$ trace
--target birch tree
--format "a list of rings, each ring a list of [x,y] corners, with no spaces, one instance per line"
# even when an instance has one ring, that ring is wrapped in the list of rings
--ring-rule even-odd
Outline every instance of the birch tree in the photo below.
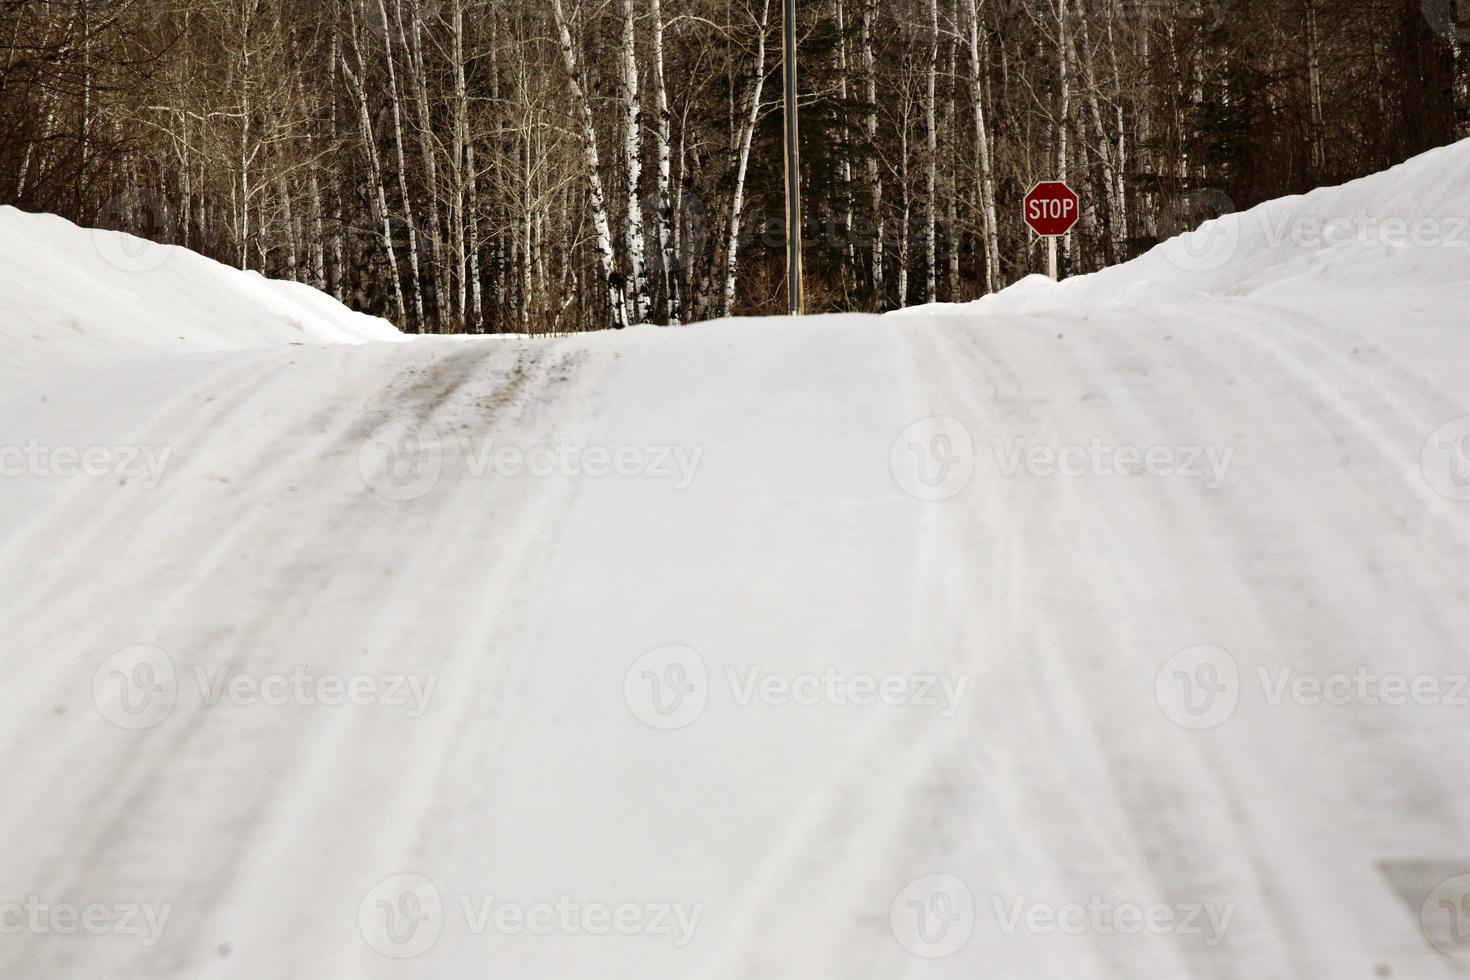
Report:
[[[621,0],[623,31],[623,83],[625,106],[624,154],[627,177],[627,209],[626,232],[631,270],[630,293],[633,322],[645,323],[651,311],[645,265],[645,245],[640,184],[642,177],[642,115],[636,43],[636,20],[633,0]]]
[[[777,212],[783,188],[779,132],[764,84],[769,65],[770,0],[300,0],[204,0],[189,4],[30,1],[0,9],[0,203],[172,241],[265,275],[303,280],[406,329],[543,332],[616,326],[635,318],[676,324],[726,312],[774,312],[782,301],[780,250],[749,247],[758,215]],[[851,233],[839,242],[815,237],[808,279],[814,309],[870,309],[991,292],[1040,264],[1019,214],[1019,198],[1036,179],[1069,177],[1083,196],[1083,222],[1063,244],[1068,272],[1102,268],[1179,231],[1198,197],[1247,205],[1376,171],[1457,138],[1470,118],[1468,63],[1443,0],[1236,4],[1220,23],[1199,16],[1202,5],[1063,0],[802,0],[799,10],[804,57],[808,211]]]
[[[867,173],[873,228],[871,267],[872,290],[880,308],[884,285],[884,245],[886,237],[882,170],[878,154],[879,132],[878,103],[878,72],[875,48],[875,34],[879,0],[865,0],[862,18],[862,40],[863,44],[867,111]]]
[[[393,53],[394,30],[390,23],[385,0],[376,0],[383,31],[382,35],[388,84],[388,97],[392,115],[393,133],[397,167],[397,179],[407,236],[414,315],[413,326],[416,331],[423,332],[426,325],[418,248],[418,236],[415,217],[408,187],[408,171],[404,146],[404,127]],[[402,0],[394,0],[395,8]]]
[[[927,303],[936,303],[938,298],[938,262],[937,241],[938,219],[938,177],[939,161],[937,115],[940,33],[938,0],[928,0],[929,34],[926,81],[927,89],[925,102],[926,156],[925,190],[926,208],[924,235],[926,270],[925,295]]]
[[[665,32],[661,0],[649,0],[649,14],[652,26],[653,72],[658,123],[656,132],[658,167],[658,220],[666,303],[665,317],[670,324],[677,325],[683,316],[681,300],[680,271],[672,190],[672,152],[671,145],[672,115],[669,104],[665,75],[664,36]]]
[[[377,205],[384,255],[389,267],[389,278],[395,310],[400,322],[407,322],[405,299],[403,294],[396,249],[393,239],[391,213],[388,206],[382,171],[365,83],[366,65],[352,0],[348,0],[349,24],[349,37],[357,65],[356,71],[348,64],[345,51],[341,55],[340,66],[349,86],[356,95],[361,139],[369,166],[368,184]]]
[[[980,44],[983,29],[978,0],[965,0],[969,4],[970,58],[970,96],[975,112],[975,152],[979,183],[980,231],[985,259],[985,292],[994,292],[1001,283],[1000,229],[995,211],[995,176],[991,168],[991,132],[985,121],[985,83],[982,76],[985,71],[985,51]]]
[[[757,31],[756,50],[745,114],[740,120],[737,141],[737,153],[733,189],[728,221],[722,310],[726,316],[732,315],[735,303],[742,215],[744,206],[745,185],[755,131],[759,119],[766,76],[767,44],[771,0],[762,0],[762,9]]]
[[[574,109],[581,126],[589,188],[590,205],[596,236],[596,245],[601,269],[608,293],[613,325],[619,329],[627,326],[627,301],[624,279],[617,271],[605,192],[602,177],[597,135],[590,106],[580,76],[579,62],[561,0],[550,0]]]

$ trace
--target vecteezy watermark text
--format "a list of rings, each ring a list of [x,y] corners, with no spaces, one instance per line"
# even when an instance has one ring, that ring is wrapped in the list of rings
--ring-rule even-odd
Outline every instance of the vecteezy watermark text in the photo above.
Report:
[[[1423,447],[1421,461],[1425,479],[1438,494],[1450,500],[1460,502],[1470,501],[1470,417],[1460,417],[1444,424],[1431,435]]]
[[[379,425],[358,447],[358,468],[365,487],[388,500],[407,501],[422,497],[436,487],[447,466],[456,465],[469,479],[637,479],[666,482],[679,491],[692,486],[705,453],[703,447],[663,444],[618,445],[581,443],[566,439],[523,445],[466,437],[444,440],[432,423],[395,420]]]
[[[1155,677],[1155,698],[1164,715],[1180,727],[1196,730],[1216,729],[1231,718],[1250,687],[1245,678],[1254,679],[1264,705],[1275,708],[1288,704],[1306,708],[1387,707],[1470,707],[1470,673],[1416,673],[1385,671],[1366,666],[1336,671],[1302,671],[1291,665],[1257,666],[1253,674],[1242,675],[1234,655],[1220,646],[1204,645],[1181,650],[1165,663]]]
[[[1024,932],[1040,935],[1141,935],[1199,937],[1203,947],[1212,948],[1223,942],[1235,911],[1234,904],[1218,905],[1210,903],[1152,903],[1116,902],[1094,893],[1086,902],[1049,903],[1032,901],[1025,896],[1005,897],[993,894],[990,903],[1001,931],[1007,935]]]
[[[1222,269],[1231,263],[1246,243],[1269,250],[1291,249],[1308,252],[1342,249],[1405,251],[1409,250],[1470,249],[1470,215],[1388,215],[1361,210],[1342,214],[1317,213],[1306,207],[1273,207],[1238,213],[1230,196],[1217,189],[1199,187],[1164,203],[1159,219],[1159,235],[1170,243],[1158,253],[1185,272],[1204,273]],[[1426,3],[1464,4],[1470,12],[1470,0],[1425,0]]]
[[[875,707],[929,709],[946,720],[957,713],[969,686],[970,675],[929,672],[891,673],[883,674],[842,670],[833,666],[810,672],[782,672],[755,665],[740,667],[728,664],[714,679],[722,682],[726,701],[734,706],[866,708]],[[636,718],[655,729],[672,730],[689,726],[704,712],[715,684],[702,655],[686,646],[666,646],[652,649],[637,659],[625,673],[623,691],[626,704]]]
[[[1053,446],[1018,438],[1007,440],[996,438],[993,443],[1002,476],[1013,478],[1023,473],[1036,478],[1067,477],[1151,477],[1196,480],[1212,491],[1224,483],[1235,454],[1235,447],[1195,446],[1158,446],[1110,445],[1095,437],[1086,445]]]
[[[759,667],[739,668],[726,666],[725,677],[734,703],[741,706],[759,703],[771,706],[794,705],[808,707],[821,705],[866,707],[877,705],[892,707],[912,706],[937,708],[940,718],[950,718],[956,712],[969,684],[970,676],[930,673],[896,674],[847,673],[830,666],[819,672],[788,674],[771,672]]]
[[[995,927],[1004,935],[1019,934],[1081,936],[1137,935],[1176,936],[1197,939],[1204,947],[1216,947],[1225,940],[1236,906],[1197,902],[1119,902],[1094,893],[1084,901],[1057,902],[1037,901],[1025,895],[991,894],[988,903]],[[927,959],[941,959],[959,952],[970,940],[983,906],[978,906],[966,882],[956,875],[940,873],[917,878],[900,889],[889,905],[890,930],[901,946],[913,955]]]
[[[411,720],[425,715],[437,686],[438,676],[402,673],[336,673],[299,665],[276,671],[252,671],[232,665],[208,667],[196,664],[187,675],[201,707],[218,710],[221,706],[282,708],[290,706],[317,707],[379,707],[404,711]],[[153,728],[169,717],[183,693],[191,690],[167,652],[155,646],[138,645],[115,652],[99,665],[93,676],[93,701],[104,718],[129,731]]]
[[[210,669],[195,665],[193,673],[204,703],[211,707],[224,703],[240,706],[262,705],[276,707],[291,705],[332,707],[342,705],[404,707],[409,718],[420,718],[425,711],[437,685],[438,676],[396,673],[343,675],[335,673],[317,673],[302,664],[285,672],[251,673],[229,666]]]
[[[136,936],[144,947],[153,947],[160,939],[172,912],[171,904],[131,903],[94,903],[47,902],[36,896],[30,896],[23,902],[0,902],[0,936],[32,935],[89,936]]]
[[[991,440],[995,469],[1001,478],[1066,479],[1097,478],[1146,478],[1193,481],[1212,491],[1224,484],[1237,453],[1234,446],[1200,444],[1164,445],[1112,444],[1097,436],[1085,443],[997,436]],[[889,466],[896,484],[911,496],[924,501],[939,502],[956,497],[969,486],[982,462],[969,428],[957,418],[938,416],[917,421],[904,429],[889,446]]]
[[[15,478],[26,477],[60,479],[81,477],[102,478],[137,479],[145,489],[153,489],[161,482],[173,447],[129,445],[108,446],[102,445],[78,446],[70,445],[48,446],[33,437],[23,445],[0,445],[0,478]]]
[[[493,894],[460,893],[448,908],[436,883],[418,873],[402,873],[385,878],[370,889],[358,906],[358,925],[365,942],[378,953],[393,958],[410,958],[428,951],[455,917],[464,933],[476,938],[491,933],[507,936],[649,936],[669,942],[678,949],[688,946],[694,939],[704,912],[704,903],[612,901],[584,900],[564,893],[553,898],[524,901]]]
[[[563,439],[555,444],[539,444],[528,448],[507,444],[496,445],[494,441],[464,439],[459,443],[470,476],[481,477],[491,472],[503,478],[564,476],[576,478],[650,478],[670,481],[676,489],[686,489],[692,484],[703,455],[703,447],[645,445],[639,446],[581,445]]]

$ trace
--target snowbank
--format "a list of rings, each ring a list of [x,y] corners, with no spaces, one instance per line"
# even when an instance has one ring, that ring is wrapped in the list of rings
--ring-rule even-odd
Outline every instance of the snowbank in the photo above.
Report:
[[[355,343],[398,340],[403,336],[387,321],[353,312],[329,296],[302,284],[273,280],[237,270],[180,247],[160,245],[124,233],[83,228],[54,215],[28,213],[0,206],[0,359],[13,367],[51,363],[96,353],[183,352],[275,347],[293,343]]]
[[[1056,284],[1041,276],[1029,276],[1002,292],[972,304],[948,305],[949,312],[1021,312],[1048,308],[1180,301],[1193,298],[1296,296],[1344,291],[1435,288],[1470,284],[1470,144],[1469,140],[1431,151],[1390,170],[1339,186],[1272,201],[1245,212],[1230,213],[1162,243],[1134,261]],[[1220,194],[1207,192],[1193,201],[1201,210],[1228,211],[1230,202]]]

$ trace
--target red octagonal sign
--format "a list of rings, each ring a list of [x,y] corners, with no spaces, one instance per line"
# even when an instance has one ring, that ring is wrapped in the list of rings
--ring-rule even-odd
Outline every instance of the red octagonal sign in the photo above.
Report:
[[[1064,183],[1056,181],[1039,182],[1024,198],[1024,217],[1027,224],[1040,237],[1058,237],[1067,234],[1079,219],[1079,196]]]

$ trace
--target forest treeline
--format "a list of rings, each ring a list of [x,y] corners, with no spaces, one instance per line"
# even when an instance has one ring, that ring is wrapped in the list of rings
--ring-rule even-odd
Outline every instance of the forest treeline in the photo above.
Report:
[[[242,268],[310,283],[357,307],[422,332],[566,331],[784,309],[780,0],[0,0],[0,202],[187,246]],[[803,184],[809,308],[874,311],[934,300],[968,300],[1042,268],[1041,250],[1021,221],[1020,199],[1038,179],[1067,179],[1084,197],[1082,222],[1062,244],[1063,271],[1077,274],[1124,260],[1218,212],[1379,170],[1467,133],[1470,21],[1458,0],[800,0]]]

